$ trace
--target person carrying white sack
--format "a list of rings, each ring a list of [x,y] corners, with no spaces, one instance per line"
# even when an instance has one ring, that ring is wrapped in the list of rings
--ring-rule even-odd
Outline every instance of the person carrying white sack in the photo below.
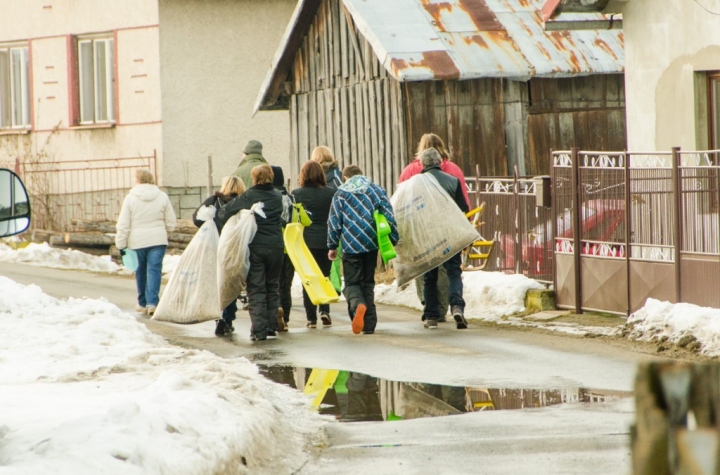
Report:
[[[220,313],[220,305],[218,300],[217,253],[221,228],[214,218],[220,208],[246,190],[242,181],[238,176],[227,176],[222,179],[221,189],[208,198],[204,202],[193,214],[192,218],[195,225],[200,228],[184,251],[178,264],[169,281],[161,298],[153,319],[183,324],[198,323],[211,320],[217,320]],[[238,307],[231,305],[222,311],[222,318],[231,327]]]
[[[463,213],[467,213],[469,209],[461,188],[461,184],[457,178],[442,171],[440,167],[443,158],[436,149],[430,148],[422,152],[420,159],[423,166],[422,173],[433,176],[444,190],[453,198],[455,203]],[[449,284],[449,299],[452,315],[456,322],[457,329],[467,329],[467,322],[464,316],[465,302],[463,298],[462,267],[461,250],[442,264],[445,268]],[[425,328],[436,329],[440,318],[438,289],[437,285],[438,273],[438,266],[424,274],[424,298],[425,302],[424,311]]]

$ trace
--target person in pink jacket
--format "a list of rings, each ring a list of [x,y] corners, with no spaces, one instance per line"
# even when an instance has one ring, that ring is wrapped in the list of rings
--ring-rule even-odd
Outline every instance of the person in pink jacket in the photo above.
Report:
[[[152,316],[158,304],[162,273],[162,263],[168,243],[168,233],[175,229],[176,217],[168,195],[160,190],[154,183],[153,173],[146,169],[139,169],[136,173],[136,184],[125,198],[117,221],[115,242],[119,250],[131,249],[137,252],[138,266],[135,274],[138,294],[136,309],[139,313]]]
[[[401,183],[422,172],[423,166],[419,158],[424,151],[430,148],[434,148],[440,153],[442,160],[440,167],[442,171],[458,179],[460,182],[463,195],[469,208],[470,204],[464,175],[461,169],[454,163],[450,160],[450,156],[442,139],[437,135],[433,133],[427,133],[422,136],[418,145],[415,159],[405,167],[399,178],[398,183]],[[439,308],[440,316],[439,322],[445,322],[449,304],[449,283],[444,266],[439,266],[438,278],[437,282],[439,298]],[[418,298],[424,304],[424,293],[423,276],[419,276],[415,281]]]

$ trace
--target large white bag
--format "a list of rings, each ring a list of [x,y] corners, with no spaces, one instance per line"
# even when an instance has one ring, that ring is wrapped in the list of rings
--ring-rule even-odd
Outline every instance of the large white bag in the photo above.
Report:
[[[216,208],[209,206],[204,206],[197,212],[197,219],[205,221],[192,239],[183,253],[177,266],[172,274],[159,302],[158,306],[152,319],[184,324],[198,323],[219,318],[221,313],[217,296],[218,289],[217,278],[217,253],[219,238],[217,228],[213,220]]]
[[[442,264],[480,237],[465,215],[432,175],[428,174],[419,174],[400,184],[391,199],[398,228],[400,240],[395,247],[397,258],[393,261],[398,287],[402,287],[408,282]]]
[[[219,243],[217,254],[217,274],[219,289],[219,301],[222,309],[226,308],[234,300],[238,298],[244,288],[250,265],[250,254],[249,245],[257,231],[257,224],[255,218],[255,214],[266,217],[262,210],[264,206],[263,202],[258,202],[249,210],[243,210],[229,219],[223,228]]]

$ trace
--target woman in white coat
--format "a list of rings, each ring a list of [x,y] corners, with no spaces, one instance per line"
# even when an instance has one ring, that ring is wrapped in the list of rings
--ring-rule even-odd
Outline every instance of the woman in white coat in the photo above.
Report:
[[[168,233],[175,228],[176,218],[172,205],[167,194],[163,192],[155,185],[152,173],[146,169],[141,169],[136,172],[137,185],[132,188],[123,203],[116,227],[116,245],[120,250],[131,249],[137,251],[138,265],[135,275],[138,293],[136,310],[142,314],[153,315],[159,301],[159,293],[162,275],[162,263],[168,243]]]

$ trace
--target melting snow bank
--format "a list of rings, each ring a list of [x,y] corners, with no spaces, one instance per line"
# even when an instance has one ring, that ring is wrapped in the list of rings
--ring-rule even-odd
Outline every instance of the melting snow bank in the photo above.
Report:
[[[496,322],[504,316],[511,315],[525,310],[524,304],[527,291],[531,289],[544,289],[543,285],[522,275],[477,271],[463,273],[463,297],[466,303],[465,316],[469,318]],[[375,287],[375,301],[381,303],[404,306],[417,309],[422,311],[423,307],[417,296],[415,285],[413,281],[403,289],[398,290],[396,280],[392,285],[380,284]]]
[[[75,299],[59,300],[44,294],[38,286],[23,286],[0,275],[0,408],[0,459],[6,474],[45,473],[68,474],[136,474],[293,473],[305,463],[308,444],[324,444],[321,428],[326,419],[309,410],[309,402],[292,389],[271,382],[259,375],[257,367],[244,358],[226,360],[207,352],[174,347],[105,300]]]
[[[708,308],[685,303],[674,304],[649,298],[646,302],[644,307],[637,311],[628,318],[627,324],[622,333],[630,339],[645,341],[666,341],[688,349],[697,351],[708,356],[720,356],[720,309]]]
[[[31,243],[26,247],[16,250],[0,242],[0,262],[12,262],[52,268],[79,270],[104,273],[133,274],[123,266],[114,263],[109,255],[103,256],[96,256],[70,249],[69,250],[54,248],[47,243]],[[177,266],[180,256],[166,254],[163,260],[163,274],[170,274]]]

